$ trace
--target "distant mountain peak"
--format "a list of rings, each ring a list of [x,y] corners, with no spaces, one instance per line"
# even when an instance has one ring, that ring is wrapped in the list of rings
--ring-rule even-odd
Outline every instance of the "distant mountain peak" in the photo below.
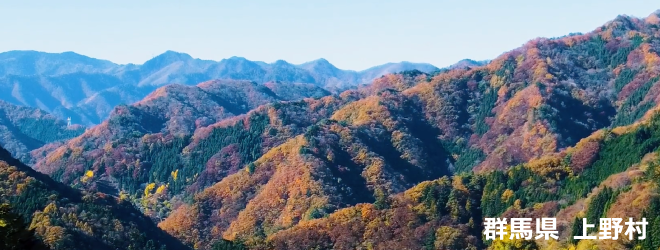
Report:
[[[299,65],[301,67],[310,70],[314,68],[322,68],[336,70],[340,70],[337,68],[327,60],[324,58],[320,58],[315,60],[304,63]]]
[[[194,58],[188,54],[180,52],[172,51],[173,50],[168,50],[163,53],[155,57],[156,58],[161,57],[171,59],[186,60],[190,60]]]
[[[287,61],[280,59],[276,61],[272,64],[277,65],[289,65],[289,63]]]
[[[467,59],[463,59],[452,65],[448,67],[449,69],[462,68],[471,67],[469,68],[476,67],[485,65],[489,62],[487,61],[477,61],[472,59],[466,58]]]
[[[321,58],[317,59],[311,62],[322,64],[332,64],[329,61],[324,58]]]
[[[472,59],[466,58],[467,59],[463,59],[458,62],[461,62],[475,63],[479,63],[478,62]]]
[[[247,61],[247,59],[243,57],[237,56],[233,56],[225,60],[234,60],[243,61]]]
[[[421,71],[426,72],[431,71],[439,69],[432,64],[426,63],[416,63],[408,61],[401,61],[399,62],[393,62],[387,63],[377,66],[361,71],[362,72],[374,71],[374,70],[378,71],[388,69],[388,73],[393,73],[407,70],[411,70],[412,68],[416,68]]]
[[[195,59],[188,54],[169,50],[145,62],[142,66],[150,70],[154,70],[158,68],[161,68],[174,63],[179,62],[186,62]]]
[[[402,66],[409,67],[417,65],[421,65],[434,67],[432,64],[428,63],[420,63],[408,61],[401,61],[397,62],[392,62],[386,63],[375,67],[392,66]]]
[[[80,56],[84,56],[82,55],[72,51],[67,51],[60,53],[63,55],[71,55]]]

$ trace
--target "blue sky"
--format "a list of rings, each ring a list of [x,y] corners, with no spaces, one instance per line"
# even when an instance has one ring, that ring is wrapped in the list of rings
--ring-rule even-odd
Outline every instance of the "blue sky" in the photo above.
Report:
[[[233,56],[241,56],[251,60],[270,62],[280,59],[296,64],[324,57],[338,68],[360,70],[379,64],[402,61],[427,62],[442,68],[464,58],[479,60],[491,59],[536,37],[557,37],[573,32],[588,32],[621,14],[645,17],[660,7],[658,0],[556,0],[552,1],[510,0],[455,1],[433,0],[378,1],[366,0],[265,0],[225,1],[123,0],[105,1],[71,0],[45,1],[23,0],[19,1],[1,1],[0,6],[0,51],[17,50],[34,50],[50,52],[70,51],[119,63],[141,63],[167,50],[185,52],[196,58],[216,60]]]

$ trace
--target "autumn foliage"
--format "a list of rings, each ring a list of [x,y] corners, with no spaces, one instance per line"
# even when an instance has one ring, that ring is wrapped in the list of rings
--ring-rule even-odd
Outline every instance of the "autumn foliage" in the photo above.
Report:
[[[660,115],[657,103],[660,99],[660,42],[656,17],[644,19],[621,16],[591,32],[556,38],[537,38],[484,64],[453,68],[431,73],[409,71],[377,77],[372,84],[334,95],[310,85],[275,82],[260,84],[244,81],[209,81],[196,86],[170,85],[159,89],[137,104],[117,106],[108,121],[63,144],[42,149],[34,168],[70,186],[104,195],[85,198],[93,200],[114,197],[134,205],[165,231],[193,249],[210,249],[223,244],[238,244],[253,249],[503,249],[514,247],[532,249],[583,249],[594,246],[615,249],[622,246],[660,247],[660,241],[613,243],[609,245],[588,241],[529,242],[525,241],[486,242],[481,236],[484,216],[559,216],[561,229],[570,234],[576,218],[641,213],[657,219],[659,215],[645,207],[657,207],[657,163],[654,157],[660,146]],[[72,230],[97,237],[103,225],[114,225],[110,239],[127,239],[123,232],[140,228],[119,218],[103,220],[84,216],[82,205],[67,205],[62,201],[48,199],[27,210],[37,235],[49,246],[76,243]],[[17,193],[30,187],[25,181],[11,182]],[[7,178],[27,179],[12,171],[7,172]],[[121,244],[107,239],[107,245]]]

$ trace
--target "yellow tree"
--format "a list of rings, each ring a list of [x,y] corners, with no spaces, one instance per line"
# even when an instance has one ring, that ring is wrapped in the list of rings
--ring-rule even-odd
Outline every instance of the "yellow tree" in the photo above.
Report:
[[[507,234],[500,241],[499,237],[495,239],[489,249],[494,250],[538,250],[539,248],[535,241],[531,240],[519,239],[510,239],[511,232],[509,224],[506,229]]]

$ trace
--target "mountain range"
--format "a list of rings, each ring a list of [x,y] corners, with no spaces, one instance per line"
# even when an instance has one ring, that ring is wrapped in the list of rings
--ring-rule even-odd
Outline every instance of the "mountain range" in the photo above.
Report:
[[[116,105],[103,122],[70,139],[62,138],[31,151],[28,158],[39,174],[0,150],[5,165],[1,201],[26,222],[34,235],[27,237],[52,249],[79,249],[95,242],[104,247],[150,249],[301,249],[426,249],[660,249],[660,106],[660,11],[643,18],[620,16],[588,33],[554,38],[536,38],[487,62],[464,60],[451,67],[429,73],[413,69],[374,78],[371,83],[335,93],[322,86],[279,79],[207,80],[194,84],[169,84],[157,87],[132,104]],[[483,218],[505,218],[557,218],[559,240],[519,239],[485,240]],[[599,228],[600,217],[647,219],[646,240],[608,240],[574,239],[583,233],[582,218]],[[316,68],[315,62],[293,68]],[[63,71],[56,67],[43,67],[42,71]],[[0,223],[8,217],[0,208]],[[31,199],[29,193],[47,193]],[[599,231],[588,229],[587,234],[596,235]],[[24,183],[46,183],[35,187]],[[193,74],[179,76],[193,80]]]
[[[121,65],[104,60],[96,59],[70,52],[58,53],[48,53],[33,51],[8,51],[0,54],[0,99],[14,104],[28,106],[45,110],[62,119],[72,118],[73,122],[86,126],[98,124],[107,118],[112,108],[120,104],[131,104],[141,99],[158,87],[172,83],[191,85],[208,80],[219,79],[247,80],[259,83],[278,82],[311,84],[335,92],[369,82],[375,78],[385,74],[414,69],[429,72],[439,69],[429,64],[404,62],[387,64],[360,71],[340,70],[323,58],[299,65],[294,65],[282,60],[271,63],[251,61],[241,57],[233,57],[217,61],[196,59],[187,54],[172,51],[168,51],[151,59],[140,65],[131,64]]]

